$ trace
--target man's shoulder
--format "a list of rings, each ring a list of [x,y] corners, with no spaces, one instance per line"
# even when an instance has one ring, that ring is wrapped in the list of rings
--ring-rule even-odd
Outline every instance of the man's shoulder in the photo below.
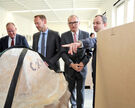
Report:
[[[49,29],[48,30],[48,35],[57,36],[59,36],[59,32]]]
[[[2,41],[8,38],[10,36],[7,35],[2,37],[1,36],[1,41]]]
[[[83,30],[79,30],[80,32],[86,34],[90,34],[88,32]]]
[[[48,29],[48,32],[54,33],[58,34],[58,31],[53,31],[55,30]]]
[[[18,34],[15,35],[18,37],[24,38],[25,36]]]
[[[70,32],[72,31],[67,31],[61,34],[63,35],[60,36],[65,36],[72,33]]]
[[[40,32],[37,32],[32,35],[34,36],[39,36],[40,34]]]
[[[33,34],[33,39],[36,39],[40,37],[40,32],[37,32]]]

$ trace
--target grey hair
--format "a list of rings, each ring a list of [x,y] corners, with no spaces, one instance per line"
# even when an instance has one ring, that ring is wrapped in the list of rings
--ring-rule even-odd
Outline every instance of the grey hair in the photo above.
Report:
[[[70,18],[75,17],[78,19],[79,22],[79,20],[78,16],[74,15],[70,15],[68,18],[68,22]]]

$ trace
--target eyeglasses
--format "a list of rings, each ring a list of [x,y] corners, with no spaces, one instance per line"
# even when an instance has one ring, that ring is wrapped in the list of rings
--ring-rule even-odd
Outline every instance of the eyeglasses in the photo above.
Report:
[[[10,32],[14,33],[16,31],[14,30],[7,30],[8,33],[12,33]]]
[[[70,22],[67,24],[71,25],[79,23],[77,22],[79,21],[75,21],[74,22]]]

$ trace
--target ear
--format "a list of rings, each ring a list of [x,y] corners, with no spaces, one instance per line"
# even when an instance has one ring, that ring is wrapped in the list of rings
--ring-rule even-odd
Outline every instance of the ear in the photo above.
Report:
[[[44,24],[47,24],[47,20],[46,19],[42,21],[44,21]]]

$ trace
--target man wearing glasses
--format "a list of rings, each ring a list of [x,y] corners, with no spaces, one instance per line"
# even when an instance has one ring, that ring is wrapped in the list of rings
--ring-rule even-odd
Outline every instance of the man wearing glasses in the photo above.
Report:
[[[77,50],[77,53],[73,53],[73,55],[68,54],[68,48],[62,55],[62,59],[64,60],[65,64],[65,69],[64,67],[65,75],[66,79],[68,82],[69,91],[71,92],[71,96],[70,100],[71,104],[71,108],[84,108],[84,97],[85,81],[87,72],[87,68],[86,66],[91,56],[91,54],[89,54],[89,49],[85,49],[79,48],[81,49]],[[75,15],[70,15],[68,19],[68,25],[70,29],[70,31],[68,31],[62,34],[61,39],[61,43],[62,45],[67,44],[74,43],[72,42],[77,42],[79,40],[85,39],[89,37],[89,33],[86,32],[79,29],[80,22],[79,21],[78,17]]]
[[[93,85],[94,85],[93,88],[94,89],[93,94],[93,108],[95,108],[95,92],[96,76],[96,49],[97,43],[96,45],[97,41],[96,38],[86,38],[88,39],[84,39],[80,41],[74,43],[66,44],[68,45],[63,45],[63,47],[69,47],[69,49],[68,53],[72,55],[74,54],[72,53],[76,53],[78,49],[76,48],[85,48],[83,49],[90,47],[90,48],[94,48],[93,54],[92,65],[93,73],[92,71]],[[96,15],[93,22],[93,27],[95,32],[98,32],[105,29],[107,25],[107,20],[106,16],[102,15]]]

